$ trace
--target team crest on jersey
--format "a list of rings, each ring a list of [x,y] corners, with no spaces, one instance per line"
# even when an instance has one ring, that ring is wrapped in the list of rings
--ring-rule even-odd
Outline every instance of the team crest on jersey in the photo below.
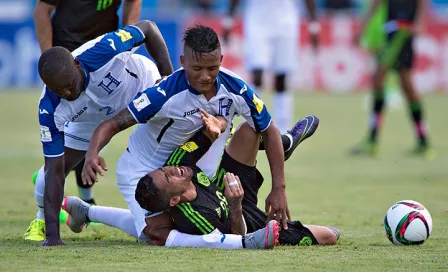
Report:
[[[206,173],[200,172],[197,175],[197,177],[198,183],[202,184],[204,186],[208,187],[210,184],[210,179],[204,174]]]
[[[252,102],[253,102],[255,106],[258,113],[261,113],[263,109],[264,105],[263,101],[254,94]]]
[[[191,141],[186,143],[180,148],[188,152],[192,152],[198,149],[198,147],[196,143]]]
[[[151,103],[146,94],[147,93],[142,93],[139,97],[133,100],[133,104],[137,111],[139,112],[143,109],[151,104]]]
[[[131,33],[122,29],[121,29],[114,33],[116,34],[116,35],[120,37],[122,42],[125,42],[132,38],[132,35],[130,34]]]
[[[44,142],[51,142],[52,140],[51,132],[50,131],[49,127],[40,125],[40,131],[41,141]]]
[[[222,98],[219,100],[219,104],[218,115],[225,116],[229,116],[230,110],[233,103],[233,100],[228,98]]]

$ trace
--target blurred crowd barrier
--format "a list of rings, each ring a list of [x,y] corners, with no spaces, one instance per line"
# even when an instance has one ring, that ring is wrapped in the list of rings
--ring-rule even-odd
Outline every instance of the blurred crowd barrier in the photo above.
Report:
[[[299,53],[296,70],[290,80],[291,89],[305,91],[353,92],[366,89],[369,85],[369,79],[373,66],[372,58],[363,50],[354,45],[353,40],[358,24],[357,16],[350,12],[336,13],[332,12],[319,17],[322,25],[320,49],[317,53],[309,47],[306,23],[306,16],[302,16],[303,21],[299,30],[301,35],[298,41]],[[31,87],[41,85],[36,68],[40,52],[34,33],[34,25],[32,15],[35,1],[22,0],[10,1],[0,0],[0,91],[10,87]],[[175,67],[180,67],[179,58],[182,48],[182,31],[187,27],[196,23],[200,23],[213,27],[219,34],[221,30],[221,18],[222,10],[226,7],[221,2],[210,9],[198,9],[196,1],[185,1],[190,3],[182,9],[183,1],[167,0],[162,6],[157,0],[145,0],[141,18],[153,20],[157,22],[166,41]],[[425,32],[416,41],[416,73],[414,79],[420,92],[443,92],[448,90],[448,15],[427,16]],[[224,45],[224,65],[248,80],[248,74],[244,67],[244,44],[241,20],[238,20],[229,44]],[[177,9],[169,6],[166,2],[177,5]],[[143,48],[137,51],[142,54],[147,54]],[[436,14],[433,8],[432,13]],[[434,2],[444,2],[438,0]]]

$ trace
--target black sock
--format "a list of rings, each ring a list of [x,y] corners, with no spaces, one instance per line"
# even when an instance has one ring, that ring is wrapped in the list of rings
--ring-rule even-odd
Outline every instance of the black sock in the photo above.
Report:
[[[289,149],[291,145],[291,141],[290,137],[289,137],[284,134],[282,136],[281,134],[282,140],[283,149],[285,152]],[[265,150],[264,142],[262,138],[262,140],[259,146],[259,150]]]
[[[412,119],[414,124],[414,127],[419,143],[420,146],[426,146],[427,144],[427,135],[425,123],[423,119],[423,113],[422,106],[420,101],[415,101],[409,104],[411,116]]]
[[[382,116],[384,108],[385,102],[384,95],[384,91],[382,90],[378,90],[378,89],[374,91],[373,96],[373,106],[371,114],[370,127],[369,142],[372,143],[376,143],[377,139],[377,135],[382,122]]]

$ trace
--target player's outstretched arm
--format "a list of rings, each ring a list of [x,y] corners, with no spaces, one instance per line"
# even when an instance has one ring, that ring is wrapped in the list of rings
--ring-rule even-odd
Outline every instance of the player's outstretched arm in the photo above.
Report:
[[[157,26],[155,22],[147,20],[143,20],[145,21],[141,21],[135,25],[144,33],[145,37],[145,45],[146,49],[151,56],[154,60],[162,77],[169,75],[174,72],[167,46],[160,31]]]
[[[60,237],[59,222],[59,214],[63,196],[65,179],[64,162],[64,156],[60,156],[58,157],[45,157],[45,178],[44,201],[44,212],[46,227],[46,238],[41,245],[48,246],[65,245],[64,244]]]
[[[86,155],[86,160],[83,168],[82,175],[83,183],[90,185],[98,181],[96,174],[104,175],[103,171],[107,171],[107,167],[103,158],[99,156],[99,152],[107,145],[114,135],[136,124],[137,122],[131,114],[128,109],[124,109],[115,116],[99,125],[96,129],[90,141],[89,148]]]
[[[126,26],[135,24],[139,21],[142,5],[142,0],[124,0],[123,5],[122,16],[122,20],[123,26]]]
[[[35,31],[41,51],[41,53],[52,47],[52,38],[53,32],[51,20],[51,14],[55,7],[56,1],[47,1],[49,0],[44,1],[38,0],[33,14],[35,26]],[[54,4],[51,2],[55,2]]]
[[[283,228],[287,229],[287,220],[290,216],[286,197],[284,169],[284,152],[283,150],[281,136],[274,121],[272,121],[268,128],[262,132],[265,144],[266,153],[269,162],[272,178],[272,189],[265,202],[266,208],[265,208],[267,215],[267,223],[272,219],[282,219]]]

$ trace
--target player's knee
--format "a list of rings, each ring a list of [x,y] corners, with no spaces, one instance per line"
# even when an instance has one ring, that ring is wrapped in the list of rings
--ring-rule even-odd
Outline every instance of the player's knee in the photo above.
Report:
[[[318,240],[319,245],[335,245],[337,242],[339,238],[339,232],[335,229],[326,227],[322,227],[322,229],[319,234],[319,237],[316,237],[317,241]]]

